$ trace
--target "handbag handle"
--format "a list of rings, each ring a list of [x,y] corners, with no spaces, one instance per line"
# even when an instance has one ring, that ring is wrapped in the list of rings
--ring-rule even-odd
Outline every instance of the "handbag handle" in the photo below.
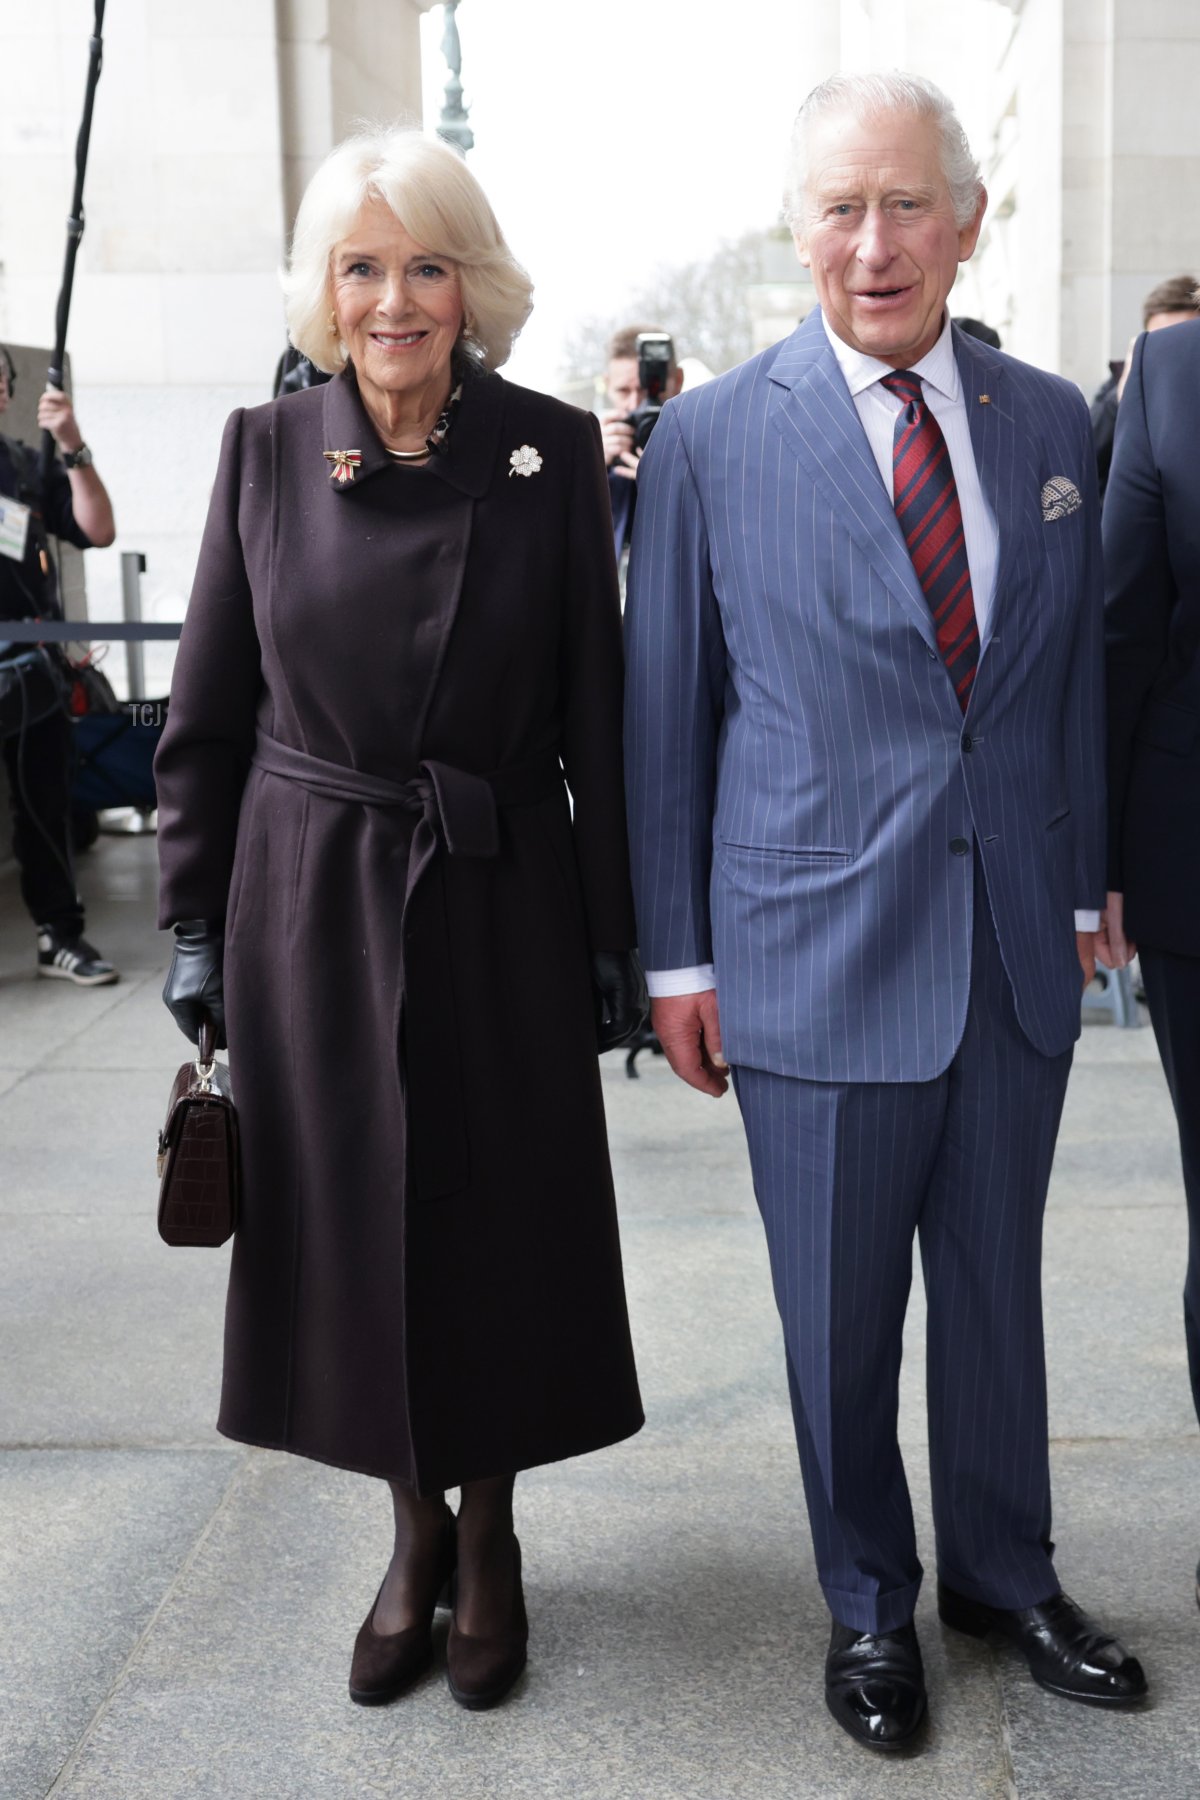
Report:
[[[216,1048],[216,1032],[214,1024],[210,1016],[205,1013],[199,1026],[197,1064],[210,1071],[215,1060]]]

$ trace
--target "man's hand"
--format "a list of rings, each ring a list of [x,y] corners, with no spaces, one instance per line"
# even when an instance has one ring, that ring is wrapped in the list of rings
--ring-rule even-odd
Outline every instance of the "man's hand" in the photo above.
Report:
[[[629,480],[636,480],[642,452],[634,450],[634,430],[625,422],[627,415],[618,411],[609,411],[600,415],[600,423],[604,456],[611,472]]]
[[[71,400],[65,392],[50,388],[41,395],[38,405],[38,424],[41,429],[50,431],[59,450],[65,454],[73,453],[81,447],[83,438],[75,416]]]
[[[1117,970],[1127,967],[1137,954],[1137,946],[1125,937],[1123,921],[1123,892],[1108,891],[1105,910],[1101,913],[1101,923],[1095,944],[1096,954],[1102,964],[1109,969]]]
[[[729,1068],[722,1055],[717,995],[712,989],[694,994],[658,997],[651,1000],[651,1023],[674,1073],[691,1086],[713,1097],[720,1097],[728,1090]]]
[[[1096,933],[1076,931],[1077,951],[1083,977],[1083,985],[1085,989],[1094,978],[1096,969]]]

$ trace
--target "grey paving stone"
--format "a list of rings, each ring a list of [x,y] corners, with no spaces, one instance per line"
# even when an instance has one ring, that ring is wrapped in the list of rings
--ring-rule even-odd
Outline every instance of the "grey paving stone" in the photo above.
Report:
[[[36,1067],[47,1055],[61,1048],[112,1012],[121,1000],[121,984],[85,989],[68,982],[39,978],[34,971],[32,938],[18,962],[10,955],[0,956],[0,1069],[26,1071]]]
[[[7,1800],[41,1800],[98,1708],[103,1704],[161,1601],[219,1503],[239,1459],[234,1452],[1,1452],[0,1457],[0,1587],[4,1596],[3,1654],[0,1658],[0,1791]]]
[[[1090,1016],[1085,1018],[1083,1031],[1075,1051],[1075,1065],[1103,1063],[1158,1063],[1158,1054],[1146,1007],[1139,1006],[1141,1027],[1128,1029],[1114,1027],[1110,1022]]]
[[[88,1023],[66,1043],[47,1053],[40,1066],[41,1070],[152,1070],[162,1091],[163,1103],[176,1067],[189,1055],[189,1045],[163,1004],[161,994],[166,964],[161,970],[125,977],[114,992],[119,996],[115,1006],[101,1019]]]
[[[1172,1437],[1188,1434],[1196,1425],[1186,1367],[1181,1298],[1186,1249],[1186,1221],[1182,1202],[1167,1208],[1086,1211],[1057,1207],[1053,1189],[1046,1222],[1043,1284],[1052,1436],[1062,1439]]]
[[[622,1213],[669,1217],[726,1214],[757,1215],[740,1117],[732,1092],[716,1102],[689,1089],[673,1075],[662,1059],[639,1058],[639,1080],[627,1080],[619,1053],[601,1059],[618,1204]]]
[[[91,1210],[83,1193],[74,1213],[0,1215],[0,1443],[32,1445],[216,1445],[215,1421],[219,1391],[222,1318],[229,1250],[170,1249],[158,1240],[152,1203],[130,1218]]]
[[[36,1069],[0,1098],[0,1140],[4,1147],[4,1179],[0,1194],[0,1214],[46,1216],[56,1213],[76,1216],[105,1212],[154,1218],[157,1195],[155,1164],[157,1133],[164,1119],[170,1083],[183,1056],[161,1071],[112,1069],[86,1071]]]
[[[825,1712],[820,1681],[828,1625],[813,1581],[790,1467],[768,1458],[751,1467],[716,1441],[665,1460],[630,1446],[524,1478],[518,1499],[532,1631],[530,1670],[512,1702],[492,1715],[465,1715],[450,1702],[439,1666],[409,1697],[384,1711],[355,1710],[344,1693],[350,1647],[386,1557],[386,1508],[367,1482],[259,1453],[172,1595],[59,1793],[74,1800],[217,1800],[261,1793],[289,1800],[315,1795],[510,1796],[575,1794],[598,1800],[840,1796],[1004,1795],[1006,1761],[993,1671],[924,1620],[935,1727],[924,1757],[883,1769],[844,1738]]]
[[[1151,1686],[1151,1703],[1136,1713],[1109,1714],[1056,1699],[1035,1687],[1012,1652],[975,1647],[975,1657],[993,1660],[1000,1674],[1017,1794],[1027,1800],[1192,1800],[1200,1788],[1200,1620],[1194,1594],[1194,1567],[1200,1548],[1200,1509],[1196,1504],[1200,1447],[1194,1437],[1182,1443],[1061,1446],[1056,1452],[1058,1566],[1065,1588],[1142,1660]]]

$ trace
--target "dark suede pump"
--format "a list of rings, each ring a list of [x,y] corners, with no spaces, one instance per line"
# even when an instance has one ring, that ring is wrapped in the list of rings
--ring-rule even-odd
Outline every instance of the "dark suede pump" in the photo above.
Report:
[[[887,1753],[910,1748],[926,1716],[927,1705],[922,1658],[914,1626],[910,1623],[893,1632],[873,1634],[859,1631],[834,1621],[826,1664],[825,1693],[830,1713],[851,1737],[872,1750]]]
[[[437,1597],[427,1619],[394,1634],[379,1634],[373,1626],[378,1594],[356,1637],[349,1681],[350,1698],[359,1705],[383,1705],[397,1698],[428,1669],[433,1659],[432,1623],[435,1609],[448,1606],[450,1585],[457,1561],[456,1524],[453,1513],[447,1507],[434,1585]]]
[[[503,1631],[483,1636],[467,1635],[458,1628],[456,1612],[452,1612],[447,1648],[447,1676],[450,1693],[458,1703],[468,1710],[486,1710],[499,1704],[509,1693],[525,1668],[527,1657],[528,1625],[521,1580],[521,1558],[519,1541],[513,1537],[514,1574],[513,1602],[509,1625]]]
[[[1034,1680],[1051,1693],[1088,1704],[1111,1707],[1136,1705],[1146,1697],[1149,1688],[1140,1663],[1116,1639],[1092,1622],[1067,1595],[1060,1593],[1037,1605],[1017,1610],[1002,1610],[965,1597],[938,1582],[938,1611],[944,1624],[974,1637],[1003,1636],[1025,1657]]]

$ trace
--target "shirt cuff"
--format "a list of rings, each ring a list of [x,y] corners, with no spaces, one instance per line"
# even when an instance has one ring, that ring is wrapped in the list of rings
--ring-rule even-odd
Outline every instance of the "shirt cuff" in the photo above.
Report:
[[[1097,932],[1100,927],[1100,914],[1098,910],[1075,910],[1075,928],[1078,933]]]
[[[646,973],[647,988],[651,998],[693,994],[714,989],[716,985],[714,965],[710,963],[698,966]]]

